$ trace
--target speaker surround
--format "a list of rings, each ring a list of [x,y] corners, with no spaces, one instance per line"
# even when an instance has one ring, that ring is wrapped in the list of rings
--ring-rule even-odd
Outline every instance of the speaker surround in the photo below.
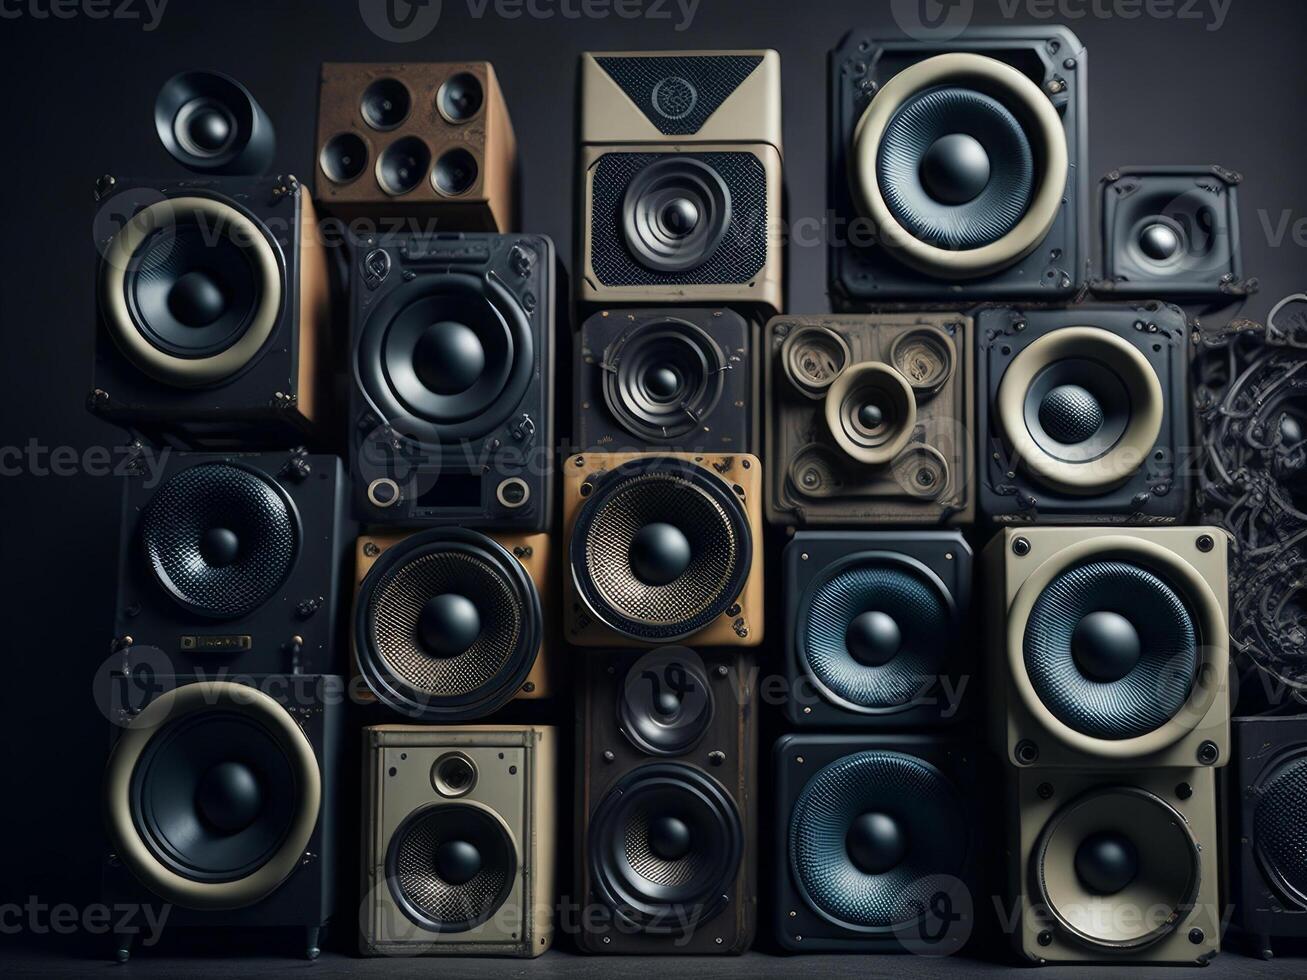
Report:
[[[259,175],[266,171],[275,152],[275,135],[270,119],[246,87],[230,76],[213,71],[190,71],[175,75],[162,86],[154,106],[155,127],[160,141],[172,157],[190,170],[208,174]]]

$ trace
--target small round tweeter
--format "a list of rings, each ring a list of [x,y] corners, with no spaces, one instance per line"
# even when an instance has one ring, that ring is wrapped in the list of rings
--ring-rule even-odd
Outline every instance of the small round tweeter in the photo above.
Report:
[[[478,776],[478,771],[474,762],[462,752],[449,752],[439,757],[432,766],[431,779],[433,787],[443,796],[450,798],[456,798],[467,795],[475,786]]]
[[[379,131],[390,131],[399,126],[408,116],[411,104],[411,96],[406,86],[396,78],[384,77],[374,81],[365,89],[360,106],[361,115],[367,124],[372,128]]]
[[[868,465],[882,465],[891,461],[908,445],[916,422],[916,400],[909,382],[897,370],[882,362],[864,362],[846,368],[831,386],[825,402],[826,423],[836,444],[853,460]]]
[[[154,110],[156,130],[160,140],[170,155],[188,169],[201,172],[244,175],[263,173],[271,162],[275,149],[275,134],[270,120],[248,89],[235,79],[217,72],[191,71],[172,76],[162,87],[157,97]]]
[[[479,173],[479,169],[476,158],[469,150],[460,147],[446,151],[438,158],[432,171],[431,178],[434,189],[443,196],[454,197],[468,193],[476,184]]]
[[[799,391],[810,398],[817,399],[823,396],[852,358],[845,339],[829,327],[809,325],[794,329],[782,344],[781,359],[786,376]]]
[[[369,156],[368,148],[361,137],[351,132],[341,132],[330,138],[323,147],[319,159],[320,168],[330,181],[340,184],[348,183],[358,178],[366,168]]]
[[[389,146],[378,159],[376,177],[383,191],[392,196],[399,196],[409,193],[421,183],[431,163],[430,151],[424,142],[416,136],[409,136],[400,139]]]
[[[844,490],[844,480],[841,465],[834,452],[824,445],[812,444],[799,451],[790,466],[788,480],[796,493],[806,498],[829,498],[837,496]]]
[[[484,91],[481,83],[476,76],[468,72],[460,72],[447,79],[441,86],[436,97],[436,107],[443,119],[453,125],[465,123],[477,115],[484,103]]]
[[[938,393],[952,376],[955,368],[955,349],[952,340],[942,331],[933,327],[924,327],[899,336],[892,345],[890,359],[895,368],[908,380],[918,398],[928,397]]]
[[[950,468],[946,459],[938,449],[925,445],[914,445],[907,448],[893,461],[892,470],[896,481],[907,495],[923,500],[937,500],[950,489],[951,481]]]
[[[731,223],[732,205],[730,190],[718,172],[701,161],[674,154],[649,165],[630,182],[623,199],[621,225],[625,242],[638,262],[657,272],[676,273],[699,267],[715,253]]]

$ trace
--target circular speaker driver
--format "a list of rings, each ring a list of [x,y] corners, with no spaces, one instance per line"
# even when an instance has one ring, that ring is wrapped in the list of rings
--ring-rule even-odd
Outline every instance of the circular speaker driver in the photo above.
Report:
[[[641,751],[652,755],[669,756],[683,755],[692,749],[705,735],[712,720],[714,705],[708,677],[701,660],[690,650],[662,649],[645,654],[627,671],[618,702],[618,721],[623,733]]]
[[[859,463],[875,466],[890,462],[906,447],[913,434],[917,412],[915,395],[907,380],[891,366],[880,362],[862,362],[845,369],[830,387],[825,404],[825,420],[836,445],[850,458]]]
[[[351,182],[359,177],[367,167],[369,152],[367,146],[361,137],[352,132],[342,132],[331,137],[323,147],[319,157],[319,165],[325,175],[334,183],[343,184]]]
[[[1256,857],[1264,873],[1289,903],[1298,908],[1307,908],[1307,832],[1302,817],[1307,804],[1307,754],[1298,752],[1279,759],[1259,783],[1253,817],[1253,839]]]
[[[603,392],[606,406],[621,425],[638,438],[661,442],[690,433],[716,408],[724,388],[724,376],[729,367],[719,346],[706,331],[687,321],[671,318],[643,325],[623,335],[603,353]]]
[[[786,376],[802,394],[814,399],[822,398],[852,358],[845,338],[827,326],[801,326],[791,332],[782,343],[781,360]]]
[[[708,260],[720,245],[732,220],[732,204],[730,191],[720,174],[701,161],[674,154],[649,165],[638,173],[628,186],[623,200],[621,222],[623,238],[635,259],[656,272],[677,273],[696,268]]]

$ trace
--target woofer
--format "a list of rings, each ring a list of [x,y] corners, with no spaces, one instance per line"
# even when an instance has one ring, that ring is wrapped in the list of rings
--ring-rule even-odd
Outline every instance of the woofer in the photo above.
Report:
[[[402,196],[414,190],[423,182],[431,166],[431,152],[426,143],[416,136],[405,136],[392,143],[379,155],[376,166],[376,179],[382,190],[390,196]]]
[[[201,682],[167,691],[149,703],[122,733],[111,754],[106,777],[108,826],[118,856],[153,893],[185,907],[210,910],[239,908],[254,904],[275,890],[300,864],[318,818],[322,782],[314,750],[298,724],[275,700],[252,688],[227,682]]]
[[[650,323],[624,335],[604,353],[604,401],[611,413],[636,437],[657,440],[672,438],[692,432],[704,417],[716,408],[724,387],[723,373],[730,368],[720,347],[705,330],[687,321],[669,318],[661,322]]]
[[[690,636],[712,623],[736,602],[750,573],[753,557],[752,532],[743,506],[727,486],[701,466],[671,457],[654,456],[630,461],[597,477],[575,520],[569,546],[571,573],[578,592],[587,609],[608,627],[628,637],[651,642],[667,642]]]
[[[278,485],[255,470],[238,464],[214,462],[191,466],[171,477],[156,493],[142,516],[138,534],[144,558],[165,592],[189,612],[218,619],[234,619],[258,609],[276,593],[288,576],[300,551],[301,533],[298,516],[290,499]]]
[[[101,278],[101,302],[107,327],[116,344],[133,364],[159,381],[176,386],[203,386],[225,381],[249,365],[273,332],[283,303],[282,269],[278,251],[261,225],[236,207],[210,198],[182,197],[157,202],[136,213],[107,245]]]
[[[497,542],[477,532],[451,527],[416,534],[385,550],[361,584],[356,605],[355,642],[360,670],[372,691],[391,708],[412,716],[446,720],[483,716],[502,706],[518,692],[534,665],[542,640],[542,607],[536,587],[519,561]]]
[[[369,151],[362,138],[353,132],[341,132],[330,138],[322,148],[319,158],[319,164],[323,172],[331,181],[341,184],[348,183],[358,178],[366,169],[369,158]]]
[[[1299,750],[1281,756],[1259,782],[1252,817],[1253,844],[1257,862],[1268,881],[1272,882],[1293,908],[1307,909],[1307,831],[1304,827],[1302,815],[1307,804],[1307,753]]]
[[[635,769],[611,788],[596,810],[590,826],[588,849],[592,882],[602,901],[629,924],[647,931],[686,931],[721,911],[740,866],[744,843],[740,815],[732,798],[714,779],[686,765],[655,764]]]
[[[170,155],[188,169],[209,173],[250,175],[264,173],[274,156],[275,136],[270,119],[245,86],[227,75],[208,71],[192,71],[175,75],[164,84],[156,98],[154,116],[157,135]]]
[[[701,266],[717,249],[731,223],[732,197],[726,182],[718,172],[702,161],[673,155],[656,161],[641,169],[628,185],[622,203],[622,234],[626,246],[642,265],[659,272],[681,272]]]
[[[825,420],[832,437],[839,448],[856,462],[871,465],[881,465],[890,461],[903,450],[912,436],[917,414],[916,400],[912,388],[902,375],[887,364],[869,361],[847,367],[831,385],[826,397]]]
[[[653,755],[672,756],[687,754],[704,736],[713,720],[714,704],[710,684],[702,662],[692,652],[664,649],[648,653],[633,664],[626,674],[617,703],[618,722],[623,733],[639,750]]]

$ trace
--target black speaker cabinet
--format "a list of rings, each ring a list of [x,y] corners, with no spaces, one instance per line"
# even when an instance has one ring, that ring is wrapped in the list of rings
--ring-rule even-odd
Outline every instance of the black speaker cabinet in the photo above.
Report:
[[[576,340],[574,442],[579,451],[617,452],[664,449],[689,452],[756,453],[760,429],[757,329],[737,313],[721,308],[668,308],[600,311],[585,321]]]
[[[590,651],[582,657],[577,740],[577,901],[583,910],[578,943],[587,952],[636,955],[741,953],[750,946],[756,925],[756,718],[751,658],[670,646],[647,652]]]
[[[977,314],[979,411],[977,421],[981,458],[980,506],[984,516],[997,523],[1163,524],[1182,520],[1190,503],[1191,439],[1188,323],[1184,312],[1174,305],[1154,303],[1141,306],[1083,306],[1062,310],[988,309]]]
[[[331,355],[327,261],[309,193],[293,178],[196,178],[166,182],[120,181],[106,175],[97,185],[98,210],[94,230],[99,255],[93,388],[87,402],[91,411],[111,422],[158,438],[167,437],[191,447],[290,446],[319,431],[332,412],[324,379]]]
[[[1269,960],[1275,939],[1307,939],[1307,847],[1304,843],[1304,815],[1307,811],[1307,717],[1235,718],[1232,724],[1233,758],[1222,774],[1229,822],[1226,835],[1226,898],[1235,907],[1231,923],[1256,953]]]
[[[971,550],[959,532],[822,532],[795,533],[783,555],[787,694],[785,715],[793,725],[807,727],[901,728],[947,724],[959,720],[978,660],[970,624]]]
[[[845,526],[867,524],[926,525],[972,522],[975,512],[973,319],[956,313],[779,316],[765,327],[765,386],[768,461],[767,510],[771,522],[787,526]]]
[[[345,672],[340,618],[342,577],[347,577],[353,542],[346,482],[340,461],[333,456],[292,453],[166,453],[144,457],[125,479],[114,637],[122,669],[148,669],[156,673],[215,677],[230,675]]]
[[[1024,297],[1050,299],[1073,294],[1083,283],[1088,259],[1087,110],[1086,51],[1069,29],[1053,27],[972,28],[949,40],[881,40],[870,30],[853,30],[830,55],[830,208],[836,222],[829,243],[830,292],[837,307],[859,309],[891,301],[935,303]]]
[[[550,516],[554,430],[553,407],[557,262],[553,243],[543,235],[447,234],[443,235],[406,234],[357,242],[350,281],[352,290],[350,431],[356,512],[365,523],[545,529]]]
[[[978,888],[982,840],[975,802],[983,796],[975,747],[965,742],[922,735],[785,735],[773,750],[777,865],[773,928],[783,948],[796,952],[910,952],[933,956],[952,955],[970,941],[982,900]]]
[[[1251,287],[1242,278],[1237,191],[1242,176],[1223,167],[1134,167],[1115,170],[1102,181],[1103,279],[1093,285],[1097,293],[1146,298],[1158,296],[1232,300],[1249,293]]]
[[[301,930],[304,955],[317,957],[321,932],[335,909],[337,791],[346,691],[341,677],[302,674],[245,676],[240,683],[129,675],[116,695],[114,740],[105,775],[103,805],[110,846],[104,874],[105,898],[112,908],[127,903],[153,911],[149,921],[163,922],[168,929],[203,929],[216,932],[258,929]],[[129,958],[133,936],[122,932],[115,936],[119,961]]]

